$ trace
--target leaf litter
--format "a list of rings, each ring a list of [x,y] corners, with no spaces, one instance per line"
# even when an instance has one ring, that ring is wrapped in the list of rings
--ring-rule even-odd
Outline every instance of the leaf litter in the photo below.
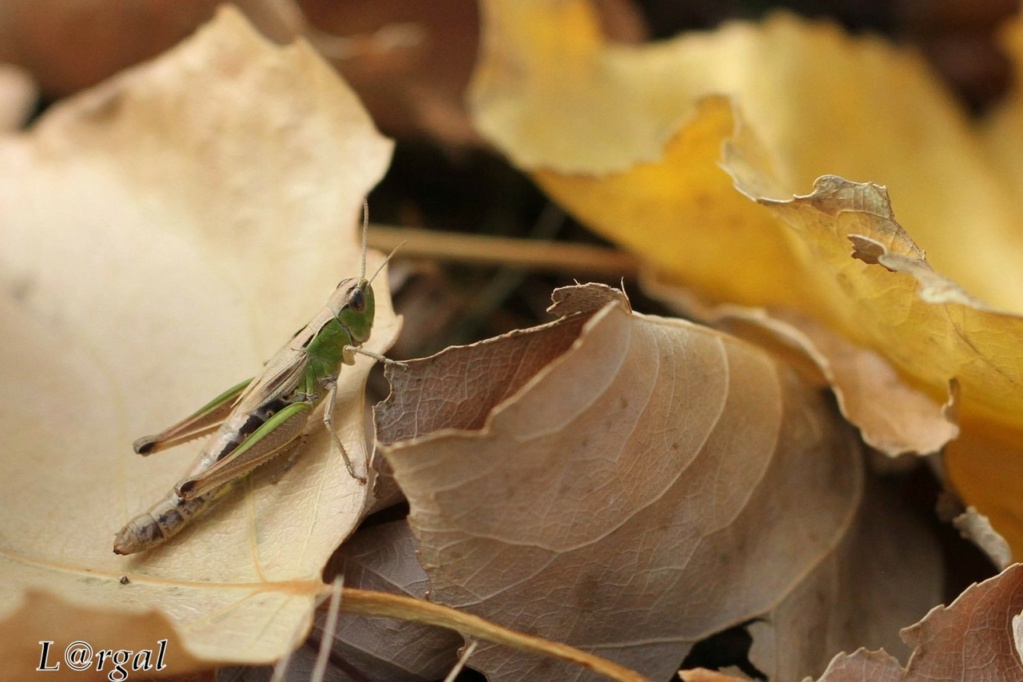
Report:
[[[962,473],[964,457],[952,457],[953,475],[971,500],[979,496],[999,531],[1014,514],[991,504],[1006,498],[1017,438],[1000,393],[977,396],[989,350],[926,368],[933,356],[912,347],[895,355],[855,303],[864,284],[901,291],[882,311],[931,305],[964,316],[966,331],[1006,318],[933,269],[896,222],[883,189],[832,178],[816,184],[814,194],[783,201],[824,171],[852,175],[871,147],[843,168],[817,168],[821,159],[789,157],[801,125],[762,105],[772,97],[770,78],[732,100],[710,92],[639,92],[644,72],[675,68],[671,47],[631,56],[609,70],[592,25],[582,41],[554,31],[538,46],[559,49],[608,103],[637,100],[605,94],[625,69],[647,109],[615,122],[622,145],[575,145],[559,126],[524,128],[523,153],[536,141],[561,145],[565,153],[534,175],[553,195],[594,224],[652,237],[650,280],[663,287],[707,279],[713,286],[670,293],[750,339],[773,336],[768,352],[706,327],[635,314],[614,290],[591,286],[559,290],[561,320],[415,363],[377,416],[386,457],[411,504],[410,522],[367,527],[340,551],[350,583],[427,597],[521,630],[581,646],[650,674],[669,675],[698,639],[742,623],[754,637],[749,661],[778,680],[821,671],[837,650],[867,646],[904,654],[894,632],[939,601],[940,563],[928,534],[902,509],[892,489],[863,472],[860,443],[818,387],[833,384],[844,413],[872,444],[887,452],[932,452],[957,435],[959,452],[983,452],[985,465]],[[4,457],[5,473],[16,483],[6,504],[0,616],[22,661],[37,662],[37,637],[64,636],[72,608],[87,613],[94,642],[141,648],[158,633],[171,633],[178,669],[279,658],[309,626],[326,556],[356,525],[373,500],[365,489],[336,494],[341,468],[309,464],[326,456],[325,438],[313,438],[302,464],[271,487],[267,471],[173,546],[114,575],[97,539],[167,490],[193,454],[188,450],[139,463],[123,445],[253,371],[352,267],[357,238],[339,239],[338,215],[350,216],[386,166],[389,151],[354,100],[304,47],[276,49],[255,38],[230,10],[196,38],[158,60],[55,108],[30,132],[0,143],[0,154],[19,181],[1,189],[4,303],[8,346],[0,360],[17,409],[2,426],[33,457]],[[928,616],[904,636],[915,651],[906,672],[887,654],[861,652],[835,659],[827,675],[909,675],[955,651],[1015,679],[1018,654],[1014,567]],[[410,623],[404,635],[378,620],[388,643],[409,642],[406,662],[371,641],[360,664],[379,676],[435,675],[452,662],[457,636]],[[762,36],[739,26],[693,40],[692,65],[728,49],[744,58],[768,53],[731,49],[763,40],[834,55],[851,46],[829,29],[805,29],[789,18],[769,21]],[[587,673],[514,651],[483,644],[468,662],[497,679]],[[656,232],[671,214],[735,238],[739,251],[699,236],[679,243]],[[361,453],[361,377],[346,369],[349,452]],[[903,54],[897,74],[920,101],[934,96]],[[953,158],[969,136],[944,114],[927,124],[950,135]],[[961,216],[942,194],[929,212],[911,203],[910,219]],[[384,350],[397,325],[381,310],[372,339]],[[499,108],[510,130],[528,119],[507,94]],[[354,621],[340,624],[339,653],[367,633]],[[986,217],[1003,215],[998,190],[978,194]],[[587,23],[586,5],[567,1],[559,19]],[[186,89],[225,94],[203,108],[179,94]],[[346,158],[344,182],[323,191],[338,158]],[[867,40],[866,61],[885,64],[887,49]],[[350,590],[347,611],[365,609],[371,594]],[[508,46],[513,52],[537,39],[521,26]],[[992,528],[975,509],[968,532],[981,537]],[[579,95],[549,82],[537,99]],[[53,193],[71,194],[73,211],[56,211]],[[721,301],[768,307],[722,314]],[[810,226],[812,260],[793,235]],[[85,469],[65,457],[105,452]],[[635,124],[656,132],[630,147]],[[494,45],[496,6],[488,6],[488,41]],[[66,433],[39,429],[58,413]],[[986,632],[969,628],[979,613],[991,621]],[[284,94],[256,110],[236,105]],[[681,206],[661,200],[682,185]],[[315,246],[345,242],[345,256]],[[717,673],[692,673],[684,679],[717,679]],[[588,140],[601,131],[574,124]],[[189,363],[168,362],[186,347]],[[954,396],[962,383],[964,420]],[[662,155],[677,173],[660,174]],[[1015,125],[1007,113],[991,129]],[[976,248],[960,261],[978,263]]]
[[[809,321],[805,336],[837,335],[849,372],[831,372],[837,391],[848,397],[866,391],[875,409],[845,411],[867,439],[894,455],[905,450],[928,454],[945,444],[948,482],[1018,550],[1023,540],[1018,482],[1023,476],[1023,364],[1017,351],[1023,331],[1018,302],[1023,256],[1017,223],[1018,129],[1023,98],[1012,96],[982,125],[972,125],[928,71],[920,56],[875,37],[850,37],[831,25],[776,12],[761,23],[733,22],[719,29],[640,46],[617,45],[603,37],[592,2],[540,0],[529,3],[485,2],[483,53],[470,90],[474,122],[487,139],[580,221],[638,255],[660,290],[685,288],[669,297],[759,308]],[[1006,51],[1018,66],[1023,56],[1020,20],[1014,17],[1004,28]],[[958,389],[957,423],[942,427],[952,384]],[[877,417],[902,411],[899,427]],[[862,349],[864,361],[849,363],[850,353]],[[824,342],[815,351],[819,357],[836,343]]]

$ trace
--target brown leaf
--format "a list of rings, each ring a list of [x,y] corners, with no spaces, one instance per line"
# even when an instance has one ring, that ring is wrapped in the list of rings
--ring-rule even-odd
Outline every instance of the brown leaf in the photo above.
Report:
[[[315,421],[307,449],[276,486],[268,484],[273,471],[259,472],[209,514],[164,546],[141,556],[122,558],[112,554],[113,534],[129,519],[169,492],[196,453],[198,443],[145,459],[132,454],[131,441],[178,419],[237,381],[260,371],[261,363],[322,305],[340,278],[360,272],[357,220],[365,194],[386,169],[391,145],[377,134],[352,93],[307,46],[275,47],[259,37],[236,11],[227,9],[210,26],[166,56],[55,107],[27,134],[0,138],[0,356],[3,444],[0,471],[8,489],[0,499],[0,647],[4,673],[21,680],[39,661],[23,627],[17,608],[48,614],[46,637],[60,647],[75,639],[89,640],[105,621],[121,621],[126,642],[174,637],[171,673],[225,661],[267,662],[283,655],[309,629],[326,559],[358,522],[370,493],[347,473]],[[365,457],[361,400],[369,358],[341,372],[336,427],[356,462]],[[383,278],[376,284],[378,315],[369,348],[383,352],[397,330]],[[61,608],[42,610],[44,599],[103,612],[105,618],[69,619]]]
[[[934,602],[940,578],[932,545],[908,520],[880,533],[887,498],[870,494],[865,505],[859,444],[821,395],[765,353],[731,337],[681,321],[629,314],[605,287],[603,309],[411,363],[409,371],[390,370],[395,394],[377,412],[386,457],[411,506],[410,523],[419,540],[421,559],[431,581],[431,598],[521,630],[595,651],[655,678],[671,674],[695,640],[759,616],[771,622],[754,646],[763,671],[780,679],[821,670],[836,650],[884,638],[878,613],[918,614]],[[542,666],[535,660],[483,645],[469,662],[497,680],[535,675],[570,680],[576,671]],[[866,583],[878,600],[857,598]],[[422,426],[402,425],[399,414],[422,421]]]
[[[392,135],[420,137],[426,134],[449,144],[478,144],[478,137],[470,124],[464,103],[464,91],[476,58],[479,21],[476,3],[471,0],[438,0],[428,3],[410,3],[399,0],[380,0],[339,3],[328,0],[306,0],[302,4],[312,26],[321,33],[314,42],[324,55],[330,58],[363,100],[380,128]]]
[[[903,639],[915,649],[907,667],[906,682],[971,679],[982,672],[985,678],[1007,682],[1023,679],[1023,662],[1020,658],[1019,642],[1014,631],[1023,609],[1023,565],[1016,564],[995,577],[967,588],[949,607],[938,606],[917,624],[903,630]]]
[[[902,638],[915,649],[905,670],[883,652],[857,652],[850,656],[838,655],[818,682],[860,682],[864,680],[898,680],[902,682],[951,682],[963,680],[996,680],[1003,682],[1023,681],[1023,663],[1020,652],[1020,624],[1023,620],[1023,565],[1017,564],[1006,569],[999,575],[968,588],[949,607],[937,606],[918,623],[902,631]]]
[[[441,680],[457,662],[457,650],[462,644],[462,637],[456,632],[417,623],[383,618],[345,616],[340,619],[332,650],[348,668],[356,668],[366,679]],[[361,530],[345,543],[339,552],[338,559],[343,562],[345,587],[382,591],[422,598],[426,597],[428,590],[427,576],[417,561],[415,541],[406,522],[400,521],[370,526]],[[318,620],[318,627],[323,629],[323,617]]]
[[[407,374],[391,370],[392,392],[388,399],[374,408],[378,440],[383,444],[390,444],[447,429],[473,430],[483,428],[493,407],[516,393],[542,369],[564,353],[575,341],[587,318],[579,316],[523,332],[513,332],[478,346],[472,357],[475,366],[467,371],[464,351],[456,347],[449,348],[431,357],[431,362],[413,364],[417,371]]]
[[[898,661],[890,655],[883,651],[869,651],[865,649],[860,649],[851,654],[840,654],[834,658],[818,682],[900,682],[903,678],[903,670]]]
[[[174,46],[212,18],[219,3],[215,0],[140,0],[130,3],[107,0],[52,0],[44,4],[26,0],[6,0],[0,20],[0,60],[17,64],[31,71],[45,93],[52,98],[64,97],[96,84],[122,70],[151,58]],[[292,36],[283,22],[292,0],[235,0],[232,4],[240,8],[264,34],[279,40],[285,40]]]
[[[467,83],[479,53],[479,7],[475,0],[434,0],[428,3],[410,3],[404,0],[365,0],[340,3],[329,0],[304,0],[301,5],[313,30],[307,33],[321,54],[331,59],[360,96],[382,130],[397,137],[421,137],[425,135],[448,145],[480,145],[480,140],[469,119],[465,104]],[[616,39],[637,41],[646,33],[638,8],[628,0],[603,0],[597,7],[605,26]]]
[[[0,670],[0,680],[15,682],[28,678],[37,667],[49,668],[45,675],[48,679],[61,680],[88,679],[87,672],[71,669],[64,657],[65,648],[77,638],[90,646],[95,651],[109,650],[113,651],[128,650],[136,653],[151,652],[148,663],[135,673],[140,676],[155,671],[160,663],[160,643],[154,636],[154,622],[162,624],[163,637],[167,639],[162,663],[177,669],[195,668],[199,665],[165,617],[155,612],[117,612],[108,608],[82,607],[45,591],[32,589],[23,594],[21,602],[9,615],[9,620],[16,624],[16,631],[7,630],[4,634],[4,660],[10,662]],[[81,636],[61,641],[65,628],[58,627],[61,622],[89,624],[78,631]],[[43,642],[51,642],[43,661]],[[106,673],[113,667],[111,662],[106,663]],[[93,679],[104,677],[98,674]]]
[[[334,637],[329,641],[324,640],[329,610],[322,604],[313,633],[307,642],[287,658],[285,681],[304,682],[316,679],[314,668],[322,648],[330,647],[325,680],[397,680],[406,681],[443,679],[455,664],[462,638],[455,629],[437,627],[414,621],[415,614],[406,613],[396,617],[364,616],[347,613],[335,614]],[[329,578],[343,568],[343,593],[340,598],[341,611],[352,601],[353,588],[374,591],[365,593],[377,597],[387,593],[423,599],[428,588],[427,578],[415,557],[415,542],[404,520],[370,525],[362,528],[346,541],[332,559],[324,574]],[[266,682],[272,675],[269,668],[235,670],[226,677],[234,682]]]

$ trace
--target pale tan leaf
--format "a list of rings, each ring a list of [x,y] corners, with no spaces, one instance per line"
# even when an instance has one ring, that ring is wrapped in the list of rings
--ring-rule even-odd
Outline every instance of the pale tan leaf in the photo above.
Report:
[[[758,616],[773,623],[761,646],[770,676],[821,671],[835,651],[885,639],[876,600],[858,598],[860,585],[885,585],[883,611],[914,619],[934,602],[940,578],[932,545],[912,523],[881,535],[874,501],[884,509],[887,495],[865,504],[859,444],[822,395],[766,353],[726,335],[682,321],[629,314],[606,286],[572,298],[608,303],[597,312],[577,313],[554,324],[444,353],[401,370],[389,370],[395,393],[377,412],[384,452],[411,504],[410,523],[420,542],[420,556],[431,582],[431,598],[516,628],[592,650],[657,679],[673,673],[692,642]],[[483,645],[469,662],[497,680],[535,677],[574,679],[579,671],[538,665],[537,660]],[[900,549],[911,546],[921,562],[892,561]],[[397,414],[413,415],[426,426],[402,425]],[[904,589],[913,581],[927,589]]]
[[[1011,550],[1005,539],[992,528],[990,520],[971,506],[953,520],[953,524],[963,537],[972,541],[986,554],[993,564],[1001,570],[1007,567],[1011,562]]]
[[[36,88],[28,72],[12,65],[0,62],[0,133],[17,129],[27,118],[37,98]]]
[[[129,519],[166,494],[191,462],[199,443],[145,459],[132,454],[131,441],[181,418],[238,380],[259,372],[263,361],[322,306],[340,278],[360,273],[358,218],[364,195],[386,169],[391,145],[378,135],[353,95],[305,44],[279,48],[261,39],[234,10],[224,9],[210,26],[166,56],[53,108],[29,133],[0,139],[0,356],[3,445],[0,466],[7,490],[0,500],[0,656],[9,679],[22,679],[38,662],[38,653],[25,659],[24,633],[15,610],[40,608],[40,595],[121,618],[134,641],[172,637],[171,673],[228,661],[265,662],[278,658],[308,630],[325,560],[359,520],[369,492],[347,474],[316,422],[306,450],[275,487],[262,470],[205,517],[160,549],[127,559],[112,554],[113,534]],[[361,400],[370,359],[342,370],[335,426],[357,463],[365,457]],[[382,352],[397,332],[383,277],[377,280],[377,319],[370,348]],[[51,608],[48,628],[56,646],[91,637],[92,621],[67,618]]]
[[[684,682],[733,682],[736,680],[746,680],[746,677],[738,677],[721,673],[716,671],[700,668],[696,669],[679,671],[679,678]]]
[[[794,366],[803,368],[804,376],[820,373],[822,381],[832,387],[843,415],[859,429],[866,443],[878,450],[892,456],[909,452],[923,454],[937,453],[959,434],[957,412],[958,382],[951,382],[946,403],[942,405],[928,394],[904,382],[883,354],[854,344],[813,319],[787,309],[761,309],[730,305],[704,306],[687,291],[662,283],[649,282],[649,291],[664,301],[722,329],[770,349]],[[815,370],[806,370],[808,361]]]

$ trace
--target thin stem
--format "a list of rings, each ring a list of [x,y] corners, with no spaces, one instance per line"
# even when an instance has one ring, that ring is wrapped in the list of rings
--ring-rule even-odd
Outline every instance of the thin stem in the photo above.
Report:
[[[428,257],[438,259],[555,271],[573,275],[577,273],[602,274],[617,278],[634,276],[638,270],[638,260],[629,254],[603,247],[563,242],[551,242],[479,235],[447,233],[428,230],[370,224],[369,243],[371,247],[389,252],[403,241],[407,242],[401,252],[401,257]]]
[[[395,618],[448,628],[459,632],[463,635],[506,645],[525,652],[554,657],[564,661],[576,664],[620,682],[648,682],[648,678],[623,666],[564,644],[514,631],[494,624],[482,618],[441,605],[419,599],[392,594],[344,587],[340,608],[344,612],[359,615]]]

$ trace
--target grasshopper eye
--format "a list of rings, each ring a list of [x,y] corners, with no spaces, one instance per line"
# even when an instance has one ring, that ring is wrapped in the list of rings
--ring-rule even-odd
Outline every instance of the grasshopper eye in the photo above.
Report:
[[[357,286],[350,291],[348,295],[347,304],[352,310],[359,313],[364,312],[366,305],[365,291],[361,287]]]

